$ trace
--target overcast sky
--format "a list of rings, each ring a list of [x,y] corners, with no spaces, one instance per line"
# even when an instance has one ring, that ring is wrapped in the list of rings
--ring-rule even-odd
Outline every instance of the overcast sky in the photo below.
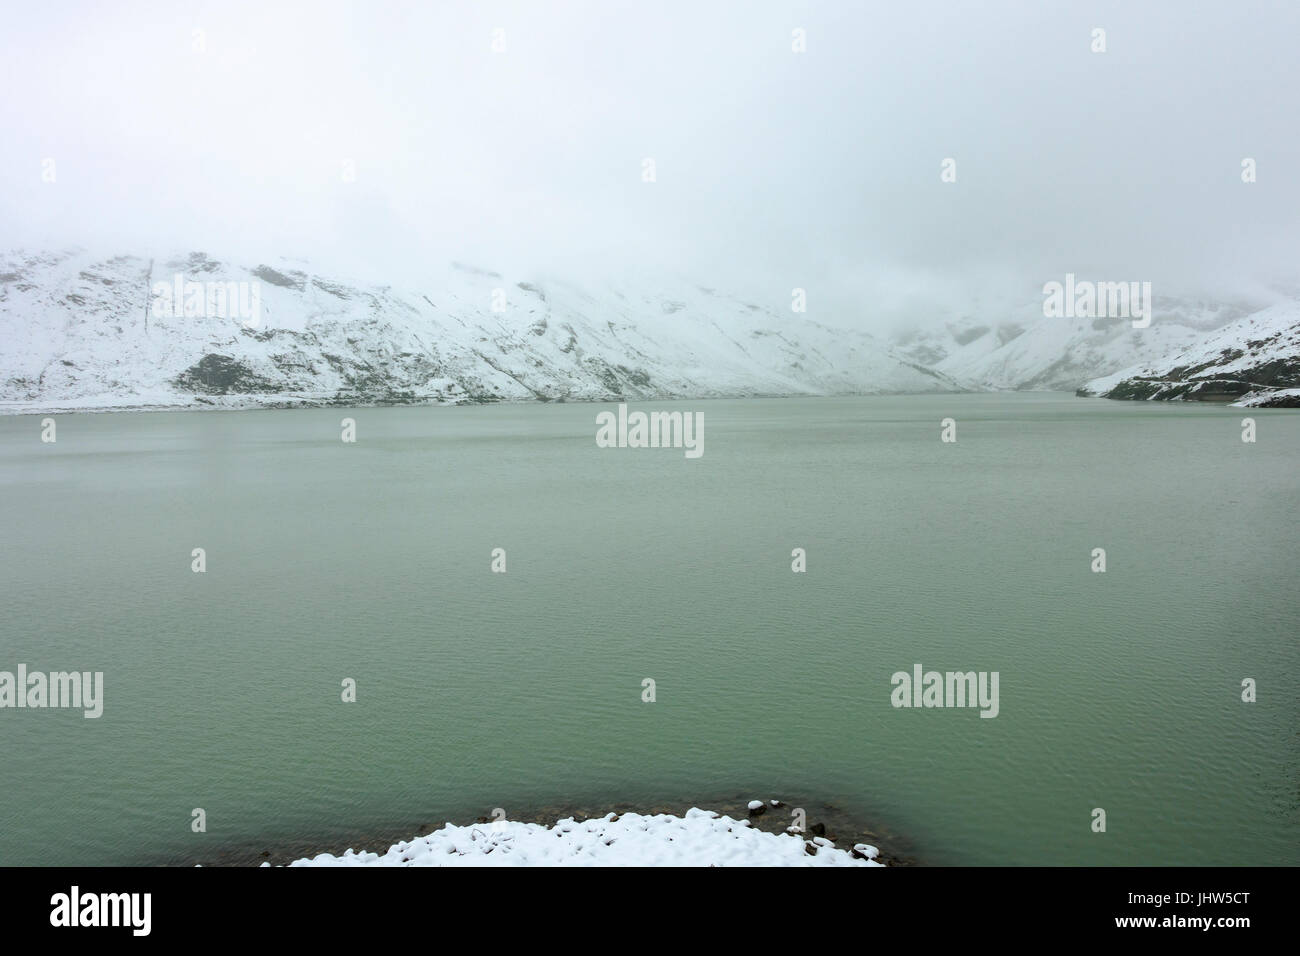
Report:
[[[202,249],[218,256],[301,256],[398,283],[417,280],[435,262],[457,259],[508,272],[614,280],[630,271],[681,275],[788,306],[790,287],[809,289],[809,308],[872,324],[912,311],[1022,295],[1067,272],[1104,280],[1151,279],[1156,288],[1248,288],[1255,280],[1300,272],[1300,2],[941,2],[616,2],[456,0],[414,3],[40,3],[9,6],[0,43],[0,247],[79,244],[130,252]],[[1244,157],[1256,159],[1258,183],[1240,181]],[[955,159],[957,182],[941,182],[941,163]],[[806,53],[792,52],[794,29],[806,30]],[[642,182],[643,159],[654,159],[657,182]],[[1106,53],[1091,52],[1096,27],[1105,29]],[[54,159],[55,183],[42,181],[45,160]],[[493,52],[495,29],[504,31],[504,52]]]

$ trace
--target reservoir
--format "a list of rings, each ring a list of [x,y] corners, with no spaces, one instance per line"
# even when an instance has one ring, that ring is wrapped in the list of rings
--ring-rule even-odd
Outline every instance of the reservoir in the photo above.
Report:
[[[314,840],[341,853],[354,833],[425,820],[435,825],[553,805],[699,803],[719,794],[810,795],[907,837],[914,857],[928,864],[1300,864],[1297,597],[1300,416],[1288,411],[1095,400],[1054,393],[630,402],[631,410],[708,414],[707,452],[597,445],[597,415],[618,403],[56,414],[57,442],[41,442],[41,416],[0,416],[0,671],[102,673],[101,716],[55,707],[0,708],[0,864],[90,865],[205,860],[221,847]],[[993,720],[974,707],[894,707],[892,674],[926,671],[999,675]],[[1256,419],[1256,442],[1241,441],[1244,416]],[[341,441],[342,418],[355,419],[355,442]],[[940,441],[943,419],[954,419],[956,442]],[[191,830],[201,807],[207,832]]]

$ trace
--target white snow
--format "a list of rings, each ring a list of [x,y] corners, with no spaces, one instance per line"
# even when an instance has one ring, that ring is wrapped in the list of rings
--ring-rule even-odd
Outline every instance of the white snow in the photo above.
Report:
[[[1104,395],[1130,378],[1157,379],[1167,382],[1171,393],[1186,382],[1224,380],[1251,382],[1251,371],[1273,362],[1300,359],[1300,302],[1284,301],[1242,317],[1199,338],[1187,347],[1169,352],[1153,361],[1141,362],[1087,382],[1079,391],[1091,395]],[[1244,396],[1236,404],[1256,404],[1279,392],[1262,389],[1261,393]],[[1153,398],[1163,397],[1158,392]]]
[[[426,836],[399,843],[383,853],[346,851],[341,857],[327,853],[293,862],[290,866],[884,866],[873,859],[862,859],[822,838],[814,838],[815,854],[809,852],[809,842],[796,836],[764,832],[750,826],[748,822],[694,807],[680,817],[673,815],[612,814],[579,822],[571,818],[558,821],[554,826],[507,821],[467,826],[448,825]]]
[[[557,278],[502,275],[462,265],[432,269],[419,288],[397,288],[316,272],[303,263],[216,260],[197,253],[164,258],[11,252],[0,256],[0,412],[147,407],[231,407],[375,398],[393,394],[403,401],[557,400],[649,399],[957,391],[958,382],[903,359],[877,338],[851,329],[859,317],[792,314],[788,302],[754,302],[679,280],[633,279],[592,288]],[[151,307],[154,284],[171,285],[179,274],[185,281],[258,283],[261,311],[256,328],[246,328],[239,317],[159,317]],[[176,379],[208,355],[227,357],[256,382],[254,386],[219,395],[178,385]]]
[[[872,319],[872,303],[863,303],[861,314],[791,313],[788,301],[758,301],[677,278],[638,276],[585,285],[554,276],[505,275],[460,264],[430,268],[426,281],[402,288],[324,271],[297,260],[237,261],[187,253],[164,257],[11,251],[0,257],[0,413],[145,408],[234,408],[273,404],[365,404],[371,401],[433,402],[706,398],[770,395],[889,394],[994,389],[1073,389],[1085,381],[1196,346],[1206,334],[1258,308],[1263,302],[1218,302],[1158,295],[1151,326],[1134,330],[1128,320],[1044,318],[1041,300],[973,304],[969,314],[930,321],[886,341],[858,330]],[[185,281],[258,283],[260,312],[256,328],[246,328],[239,317],[158,317],[151,308],[154,285],[170,286],[179,274]],[[255,381],[257,390],[235,389],[226,394],[179,385],[176,379],[208,355],[225,357]]]
[[[750,811],[754,811],[764,807],[763,801],[759,800],[752,800],[748,802],[747,806]]]
[[[905,356],[973,386],[994,389],[1074,389],[1089,380],[1144,361],[1154,360],[1195,343],[1205,334],[1261,307],[1263,302],[1217,302],[1167,295],[1158,297],[1150,326],[1136,330],[1129,319],[1045,317],[1041,300],[980,306],[971,313],[937,325],[899,332],[891,339],[895,349]]]
[[[1255,407],[1264,406],[1284,398],[1300,400],[1300,388],[1290,388],[1271,391],[1260,391],[1248,393],[1232,405],[1236,407]]]

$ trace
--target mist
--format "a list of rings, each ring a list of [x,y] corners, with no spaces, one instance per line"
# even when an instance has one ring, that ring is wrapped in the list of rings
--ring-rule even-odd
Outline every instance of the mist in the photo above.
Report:
[[[0,99],[0,246],[33,248],[74,245],[141,254],[200,249],[222,257],[297,258],[382,281],[415,282],[452,258],[503,272],[605,282],[672,273],[788,308],[792,287],[808,289],[809,315],[874,328],[1021,301],[1068,272],[1116,280],[1150,280],[1162,291],[1252,292],[1296,277],[1300,155],[1295,96],[1300,86],[1300,7],[1290,3],[731,3],[464,2],[426,4],[266,3],[54,3],[11,10],[0,43],[5,92]],[[1254,159],[1258,181],[1242,182],[1244,159]],[[1105,52],[1093,52],[1095,29],[1105,30]],[[956,181],[940,178],[950,158]]]

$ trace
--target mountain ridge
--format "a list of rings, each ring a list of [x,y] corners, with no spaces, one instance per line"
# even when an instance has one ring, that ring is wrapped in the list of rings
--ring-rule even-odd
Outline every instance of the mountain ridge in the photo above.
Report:
[[[1244,407],[1300,407],[1300,302],[1282,302],[1238,319],[1218,329],[1189,346],[1152,362],[1138,363],[1084,384],[1076,391],[1080,396],[1135,400],[1196,401],[1227,402]]]
[[[315,270],[302,260],[220,260],[198,251],[165,257],[97,255],[80,251],[0,253],[0,412],[478,403],[504,401],[612,401],[1015,390],[1064,390],[1113,397],[1211,397],[1211,386],[1120,387],[1121,379],[1166,377],[1179,367],[1166,361],[1184,353],[1205,366],[1204,376],[1231,376],[1241,369],[1210,367],[1224,349],[1248,350],[1252,320],[1272,328],[1269,310],[1255,302],[1163,297],[1150,327],[1135,330],[1128,319],[1046,319],[1040,301],[968,314],[883,337],[772,308],[684,280],[643,280],[591,286],[553,277],[511,276],[460,261],[429,269],[427,282],[401,287]],[[1276,379],[1236,382],[1230,397],[1282,403],[1287,374]],[[1214,355],[1202,355],[1223,329],[1230,330]]]
[[[402,289],[308,272],[292,262],[231,262],[194,252],[162,260],[130,255],[106,257],[76,251],[59,253],[10,253],[0,256],[0,407],[6,410],[157,408],[612,400],[962,391],[963,383],[900,355],[867,333],[773,311],[704,287],[683,284],[653,292],[583,287],[564,280],[507,277],[472,265],[453,262],[421,289]],[[208,286],[207,295],[170,302],[171,288],[186,289]],[[256,318],[239,308],[252,300],[258,305]],[[228,286],[231,295],[218,301],[210,292]]]

